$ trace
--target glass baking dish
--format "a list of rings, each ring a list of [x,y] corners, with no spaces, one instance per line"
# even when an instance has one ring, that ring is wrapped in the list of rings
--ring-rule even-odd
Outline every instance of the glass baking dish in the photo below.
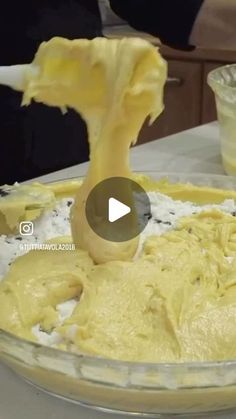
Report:
[[[236,360],[230,360],[222,362],[205,362],[170,364],[159,364],[124,362],[62,351],[18,338],[0,329],[0,360],[29,382],[46,392],[63,399],[99,410],[135,416],[162,418],[174,416],[185,418],[202,414],[212,418],[219,412],[236,410]],[[201,185],[230,190],[236,190],[236,178],[228,176],[196,174],[171,174],[155,172],[146,173],[156,180],[166,177],[172,182],[189,182],[195,185]]]

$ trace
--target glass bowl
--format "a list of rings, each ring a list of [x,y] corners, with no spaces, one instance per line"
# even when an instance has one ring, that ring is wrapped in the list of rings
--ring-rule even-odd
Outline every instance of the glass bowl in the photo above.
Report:
[[[215,95],[216,104],[219,123],[220,130],[221,152],[223,165],[226,173],[230,175],[236,175],[236,102],[236,64],[233,64],[218,68],[209,73],[208,78],[208,83]]]
[[[216,416],[217,412],[236,410],[236,360],[230,360],[226,362],[203,362],[168,364],[137,363],[112,360],[66,352],[20,339],[0,329],[0,360],[29,382],[46,392],[69,401],[104,411],[135,416],[162,418],[172,415],[188,418],[197,414],[205,415],[212,418]],[[236,178],[230,177],[213,175],[183,174],[170,174],[154,172],[147,173],[156,180],[167,177],[173,182],[190,182],[195,185],[202,185],[231,190],[236,190]]]

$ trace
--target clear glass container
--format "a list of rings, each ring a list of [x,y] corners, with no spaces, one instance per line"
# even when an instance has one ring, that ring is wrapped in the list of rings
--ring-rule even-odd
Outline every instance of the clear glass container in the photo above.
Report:
[[[218,68],[209,73],[208,78],[208,83],[215,94],[216,104],[220,128],[221,150],[223,165],[227,174],[232,175],[236,175],[236,64],[233,64]]]
[[[99,410],[121,414],[151,418],[168,418],[177,416],[188,419],[199,414],[211,418],[215,418],[219,412],[236,412],[236,359],[219,362],[202,362],[169,364],[165,363],[158,364],[125,362],[73,353],[66,352],[27,341],[0,330],[0,360],[20,375],[28,382],[44,391],[63,399]],[[167,176],[171,182],[180,182],[213,187],[228,190],[236,190],[236,181],[234,177],[212,175],[184,174],[171,174],[151,172],[150,176],[157,180]]]

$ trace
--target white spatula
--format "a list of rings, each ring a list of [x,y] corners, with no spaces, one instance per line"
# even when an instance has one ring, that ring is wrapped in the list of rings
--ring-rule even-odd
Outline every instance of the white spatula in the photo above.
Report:
[[[26,77],[29,72],[37,73],[38,70],[37,67],[31,64],[22,64],[24,65],[20,65],[4,66],[0,67],[0,84],[3,85],[7,86],[19,91],[23,91]]]

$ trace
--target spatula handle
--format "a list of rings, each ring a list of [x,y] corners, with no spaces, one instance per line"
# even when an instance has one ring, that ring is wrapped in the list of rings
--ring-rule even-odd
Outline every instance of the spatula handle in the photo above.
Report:
[[[24,86],[26,74],[26,72],[30,70],[32,66],[33,65],[27,64],[25,65],[20,65],[4,66],[0,67],[0,84],[11,87],[12,88],[16,90],[22,91],[24,90]]]

